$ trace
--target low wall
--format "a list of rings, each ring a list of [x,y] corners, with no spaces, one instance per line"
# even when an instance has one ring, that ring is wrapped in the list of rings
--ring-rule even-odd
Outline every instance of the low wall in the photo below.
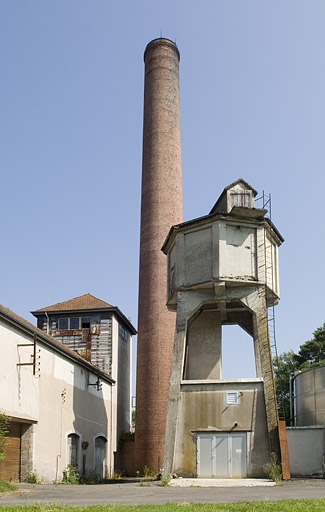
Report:
[[[289,453],[291,476],[300,477],[304,477],[321,476],[325,446],[325,426],[306,426],[304,427],[287,427],[287,438]]]

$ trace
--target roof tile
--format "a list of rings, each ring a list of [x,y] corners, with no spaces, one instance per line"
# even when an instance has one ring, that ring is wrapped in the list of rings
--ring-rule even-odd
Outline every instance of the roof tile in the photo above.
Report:
[[[69,300],[52,305],[33,311],[33,314],[36,313],[52,311],[61,311],[78,310],[101,309],[105,309],[113,307],[112,305],[100,299],[99,299],[88,293]]]

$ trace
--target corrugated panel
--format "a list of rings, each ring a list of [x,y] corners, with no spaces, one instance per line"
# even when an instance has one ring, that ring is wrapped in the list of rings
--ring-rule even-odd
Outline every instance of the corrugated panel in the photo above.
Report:
[[[111,373],[112,349],[112,324],[111,317],[107,319],[101,319],[100,326],[100,334],[92,336],[91,345],[91,353],[92,363],[110,375]]]
[[[20,423],[12,422],[9,429],[9,441],[6,447],[5,459],[0,463],[0,478],[6,481],[18,482],[20,478],[20,464],[21,442],[21,427]]]
[[[87,349],[87,344],[82,338],[82,333],[81,333],[77,335],[57,336],[55,338],[69,348],[76,351],[85,350]]]

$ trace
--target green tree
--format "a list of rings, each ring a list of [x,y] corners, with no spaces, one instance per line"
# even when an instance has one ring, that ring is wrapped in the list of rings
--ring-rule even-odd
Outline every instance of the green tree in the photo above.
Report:
[[[279,418],[285,420],[289,425],[290,419],[290,381],[291,377],[299,368],[299,364],[295,353],[292,351],[282,353],[282,354],[273,360],[273,364],[275,380],[276,392],[279,415]]]
[[[10,419],[6,414],[0,412],[0,461],[4,460],[5,454],[5,448],[8,441],[9,440],[8,435],[9,431]]]
[[[299,363],[299,369],[303,369],[321,365],[325,363],[325,322],[323,326],[316,329],[313,334],[313,338],[300,346],[300,349],[296,357]]]

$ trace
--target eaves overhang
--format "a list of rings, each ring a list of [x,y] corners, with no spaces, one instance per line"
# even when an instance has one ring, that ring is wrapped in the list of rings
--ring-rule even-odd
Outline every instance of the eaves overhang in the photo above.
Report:
[[[167,255],[177,234],[188,229],[188,228],[197,226],[204,227],[204,225],[208,224],[217,220],[228,220],[236,221],[237,218],[239,222],[247,221],[248,222],[266,222],[276,234],[279,240],[279,245],[285,240],[269,218],[265,217],[267,210],[265,209],[238,207],[233,207],[230,213],[219,212],[213,213],[178,224],[171,227],[162,247],[161,250]]]

